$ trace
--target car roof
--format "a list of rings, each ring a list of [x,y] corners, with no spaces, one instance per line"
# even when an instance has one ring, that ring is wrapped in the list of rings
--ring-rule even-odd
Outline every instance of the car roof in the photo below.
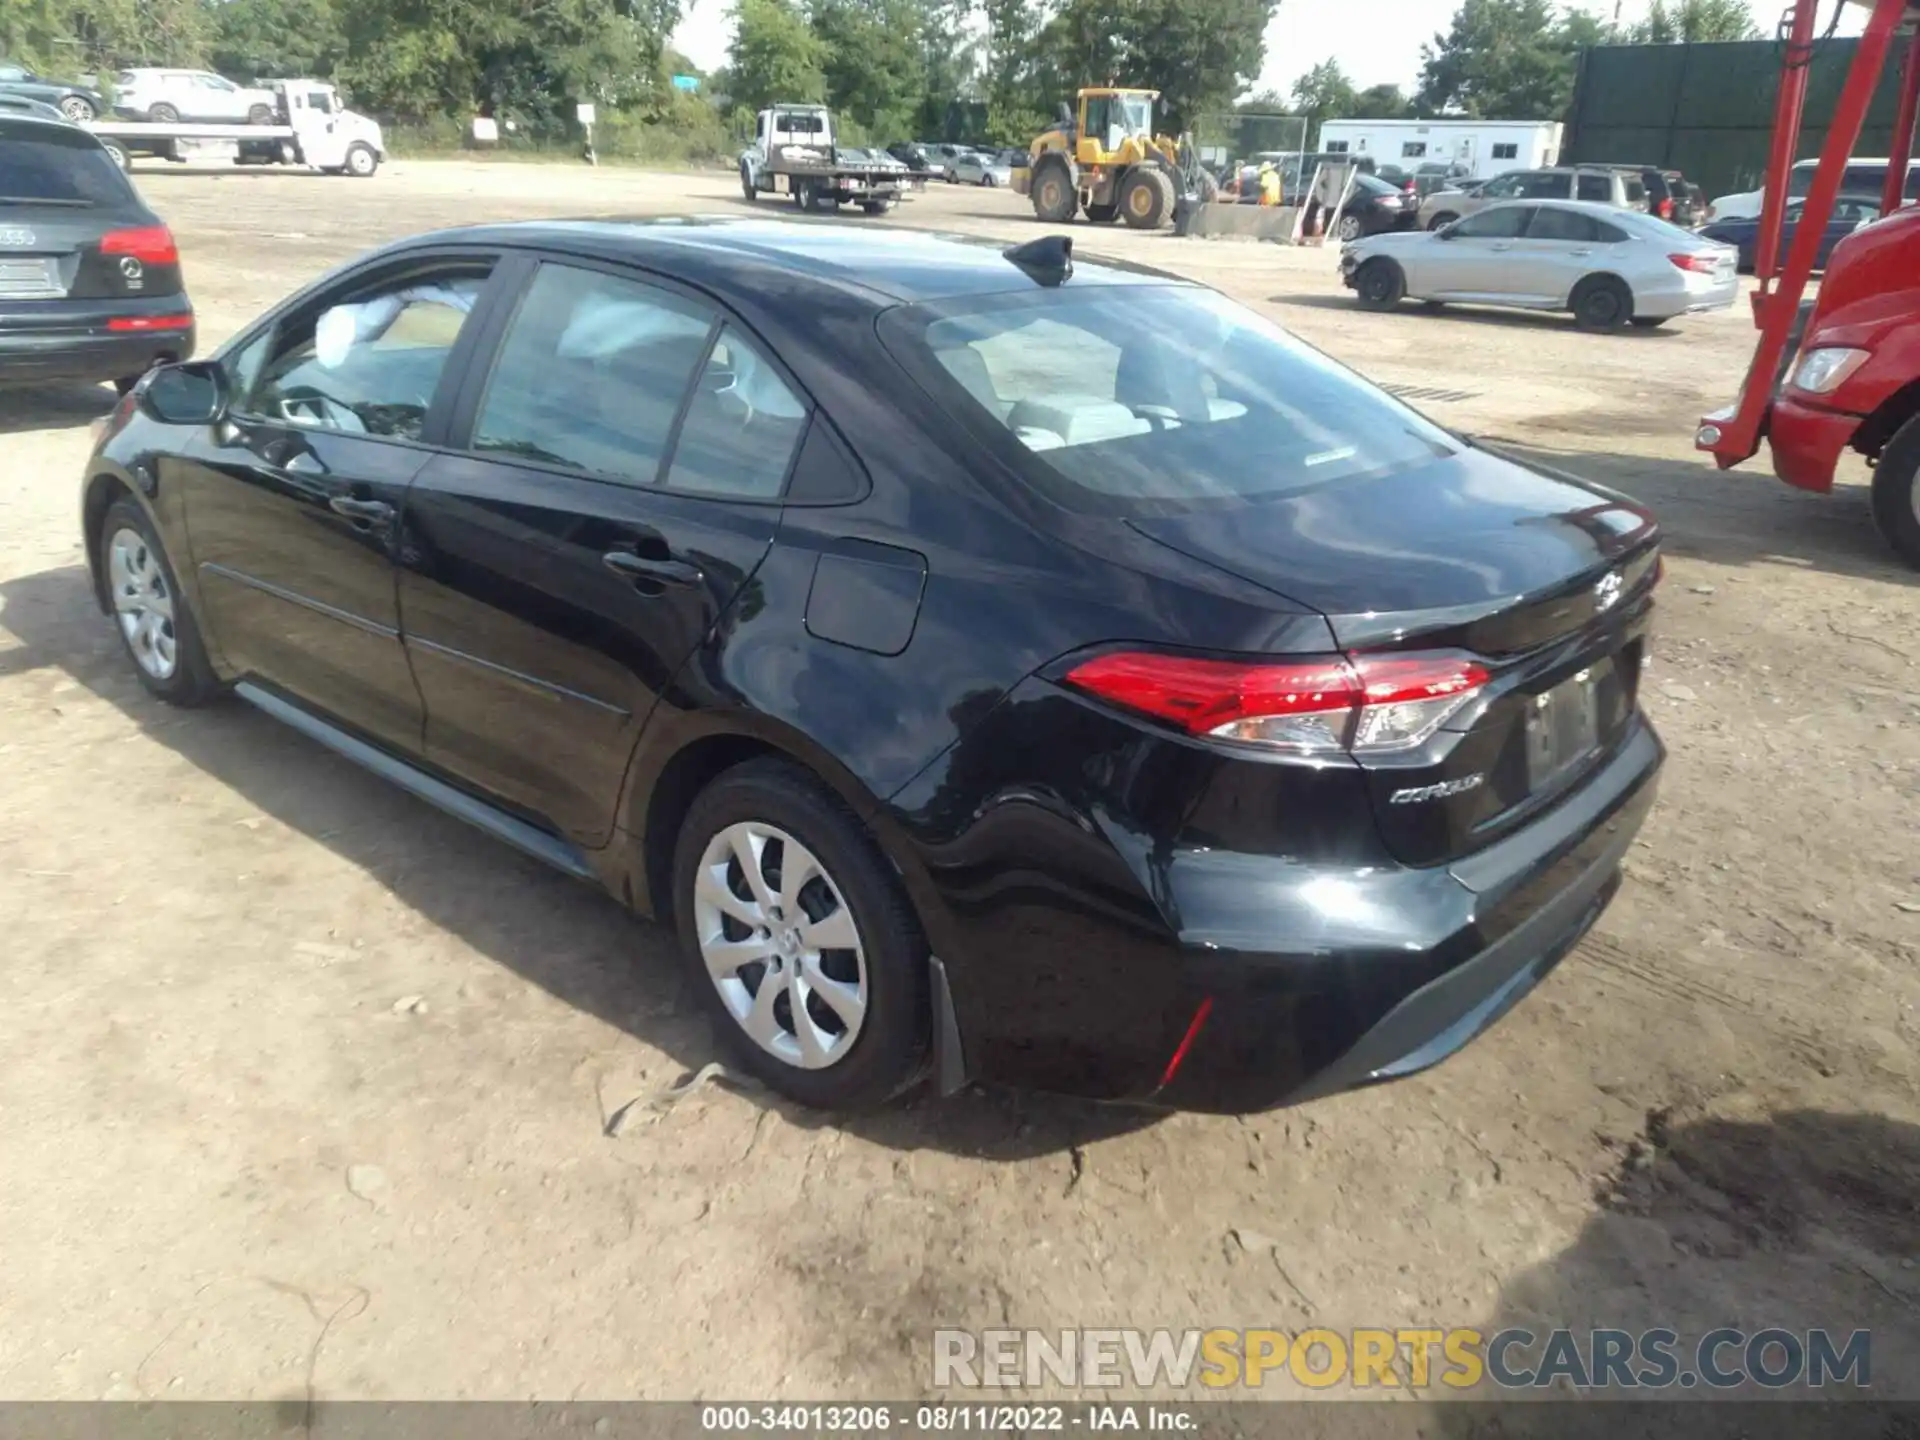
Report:
[[[73,136],[84,136],[99,149],[99,140],[90,132],[60,115],[47,116],[10,107],[0,107],[0,125],[14,131],[18,138],[30,138],[35,131],[59,134],[63,140],[70,142]]]
[[[846,294],[864,294],[878,302],[913,303],[1025,289],[1038,283],[1006,257],[1004,245],[970,236],[949,235],[890,226],[779,221],[723,216],[695,216],[639,220],[524,221],[441,230],[400,242],[390,253],[451,242],[514,246],[655,265],[669,275],[722,295],[737,289],[758,300],[754,282],[778,277],[790,295],[796,279]],[[1128,262],[1089,257],[1074,260],[1071,287],[1135,284],[1191,285],[1180,277]]]

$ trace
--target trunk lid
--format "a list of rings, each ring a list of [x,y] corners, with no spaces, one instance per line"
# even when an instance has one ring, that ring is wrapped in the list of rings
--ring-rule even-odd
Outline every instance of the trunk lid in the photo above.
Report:
[[[1633,718],[1658,557],[1658,528],[1651,514],[1624,497],[1518,465],[1483,450],[1469,449],[1431,464],[1339,482],[1258,503],[1132,520],[1134,529],[1194,559],[1251,581],[1325,615],[1341,647],[1352,654],[1463,650],[1489,672],[1488,683],[1428,741],[1415,749],[1362,758],[1377,821],[1390,850],[1408,864],[1439,864],[1492,842],[1572,790],[1624,740]]]

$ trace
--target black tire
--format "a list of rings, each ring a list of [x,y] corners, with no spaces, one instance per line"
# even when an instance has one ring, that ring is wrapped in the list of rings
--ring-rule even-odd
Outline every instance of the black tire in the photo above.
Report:
[[[803,768],[782,759],[751,761],[722,774],[696,798],[681,826],[674,857],[673,906],[680,950],[690,984],[711,1016],[716,1032],[741,1065],[780,1094],[813,1108],[840,1111],[873,1109],[900,1094],[922,1077],[928,1052],[929,1012],[927,945],[897,876],[872,837],[848,808]],[[747,821],[777,827],[814,853],[851,913],[866,959],[867,1001],[863,1020],[846,1054],[823,1068],[807,1069],[781,1059],[754,1041],[729,1011],[702,955],[693,894],[708,844],[727,827]]]
[[[1404,272],[1396,262],[1383,258],[1373,258],[1362,265],[1355,278],[1355,290],[1361,307],[1373,311],[1389,311],[1398,307],[1406,292],[1406,282]]]
[[[1614,330],[1626,324],[1632,316],[1632,294],[1622,282],[1612,277],[1600,276],[1583,280],[1571,297],[1571,306],[1577,326],[1583,330],[1596,333]]]
[[[1086,207],[1085,215],[1088,222],[1103,224],[1115,222],[1119,217],[1119,206],[1113,202],[1103,204],[1090,204]]]
[[[1427,223],[1426,229],[1431,232],[1439,230],[1457,221],[1460,217],[1450,212],[1443,212],[1434,216],[1432,220]]]
[[[377,153],[368,145],[362,142],[355,142],[346,150],[344,172],[349,175],[358,178],[370,178],[376,173],[379,162]]]
[[[57,107],[66,118],[76,123],[83,124],[90,122],[97,118],[96,108],[90,100],[80,95],[67,95],[60,100]]]
[[[162,102],[151,106],[147,113],[148,120],[153,123],[164,124],[177,124],[180,118],[177,108],[170,103]]]
[[[1883,450],[1874,469],[1871,487],[1871,505],[1877,527],[1903,561],[1914,569],[1920,569],[1920,415],[1904,423]]]
[[[1217,202],[1220,197],[1220,186],[1216,178],[1208,172],[1201,171],[1195,190],[1200,203],[1209,204]]]
[[[743,197],[748,203],[757,203],[758,192],[753,180],[750,166],[743,160],[740,165],[740,175]]]
[[[1631,323],[1634,327],[1642,329],[1655,329],[1665,325],[1670,317],[1635,316],[1631,318]]]
[[[268,125],[273,123],[276,117],[271,106],[262,103],[258,103],[251,106],[248,113],[248,123],[252,125]]]
[[[144,508],[125,496],[108,507],[101,526],[96,559],[111,608],[114,604],[111,556],[115,536],[125,531],[135,532],[145,544],[171,602],[172,616],[167,630],[174,648],[174,665],[170,675],[156,676],[143,664],[133,642],[121,626],[116,608],[113,625],[137,677],[146,690],[165,702],[185,708],[203,705],[218,697],[224,689],[214,676],[190,608],[178,585],[175,572]]]
[[[880,216],[888,213],[894,209],[897,203],[893,200],[871,200],[863,202],[862,208],[868,216]]]
[[[1072,173],[1065,160],[1057,154],[1049,153],[1034,165],[1030,188],[1031,201],[1037,218],[1047,223],[1066,223],[1072,220],[1078,208],[1078,197]]]
[[[1171,212],[1173,198],[1173,186],[1167,174],[1158,168],[1142,166],[1130,171],[1123,183],[1118,197],[1121,215],[1128,227],[1143,230],[1157,229],[1165,224]]]

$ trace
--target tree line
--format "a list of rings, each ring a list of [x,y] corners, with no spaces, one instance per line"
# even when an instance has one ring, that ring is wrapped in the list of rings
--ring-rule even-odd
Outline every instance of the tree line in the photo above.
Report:
[[[1259,112],[1322,119],[1458,115],[1508,119],[1561,119],[1569,104],[1579,51],[1594,44],[1748,39],[1757,33],[1745,0],[1655,0],[1646,18],[1624,29],[1552,0],[1461,0],[1448,28],[1426,45],[1418,85],[1357,88],[1332,59],[1309,68],[1286,94],[1248,92],[1267,61],[1265,34],[1281,0],[737,0],[728,62],[692,97],[674,88],[671,76],[693,70],[669,45],[684,0],[0,0],[0,56],[52,73],[111,73],[135,65],[206,65],[239,78],[304,75],[336,80],[363,110],[405,123],[485,113],[514,119],[530,133],[566,133],[577,100],[648,126],[710,129],[723,144],[722,110],[752,110],[775,100],[829,102],[857,134],[879,141],[941,136],[1023,145],[1080,86],[1113,82],[1159,89],[1163,128],[1176,134],[1215,114]]]

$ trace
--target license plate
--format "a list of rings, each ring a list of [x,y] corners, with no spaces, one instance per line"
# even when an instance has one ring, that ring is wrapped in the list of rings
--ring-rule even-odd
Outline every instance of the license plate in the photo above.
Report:
[[[1526,717],[1526,742],[1530,789],[1537,791],[1549,785],[1594,753],[1600,742],[1598,693],[1599,667],[1590,667],[1531,700]]]
[[[58,281],[54,260],[48,257],[0,258],[0,298],[21,299],[58,298],[65,293]]]

